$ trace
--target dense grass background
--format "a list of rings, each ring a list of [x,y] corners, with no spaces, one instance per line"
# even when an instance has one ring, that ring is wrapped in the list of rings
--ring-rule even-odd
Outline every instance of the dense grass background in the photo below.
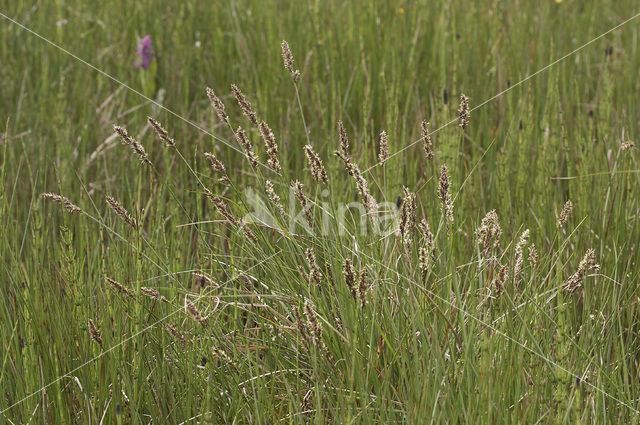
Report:
[[[552,1],[363,2],[310,1],[151,2],[1,1],[0,11],[212,134],[207,134],[1,17],[0,22],[0,115],[3,135],[0,144],[0,252],[1,258],[0,417],[14,423],[222,423],[323,423],[460,422],[479,423],[637,423],[639,411],[638,255],[640,199],[637,149],[620,150],[621,143],[637,139],[639,129],[639,20],[634,20],[473,112],[466,134],[455,123],[432,135],[437,157],[430,164],[418,143],[365,174],[375,199],[395,202],[405,185],[417,194],[419,218],[426,217],[437,236],[437,258],[429,277],[421,279],[416,245],[406,254],[397,238],[357,233],[357,216],[343,235],[330,223],[330,235],[281,234],[260,226],[252,227],[260,242],[252,243],[223,221],[203,195],[203,185],[229,199],[240,216],[248,209],[244,188],[263,193],[265,179],[273,180],[286,205],[290,180],[304,181],[308,195],[335,213],[339,203],[357,200],[355,185],[332,153],[338,146],[337,120],[343,120],[352,141],[352,154],[362,171],[377,163],[377,134],[386,129],[392,154],[418,140],[423,118],[435,129],[456,118],[460,93],[470,96],[472,108],[639,12],[634,1]],[[203,89],[209,85],[223,98],[234,125],[246,127],[266,162],[258,133],[242,117],[231,94],[230,83],[239,85],[277,136],[283,170],[281,177],[261,167],[254,171],[243,155],[225,145],[237,146],[230,131],[212,112]],[[515,241],[527,227],[541,257],[537,268],[526,264],[523,283],[510,282],[499,298],[486,297],[493,277],[480,256],[473,234],[487,210],[497,209],[503,233],[499,260],[513,271]],[[294,306],[301,309],[306,298],[320,315],[326,349],[309,345],[295,328]],[[364,309],[351,297],[340,272],[345,257],[368,271],[371,286]],[[449,167],[455,199],[455,225],[447,232],[435,193],[441,163]],[[585,278],[582,289],[570,295],[561,288],[589,247],[595,249],[601,269]],[[330,194],[312,180],[301,149],[306,142],[303,114],[311,141],[328,169]],[[146,147],[155,168],[144,167],[113,135],[113,124],[123,125]],[[307,248],[313,248],[324,276],[321,286],[309,286],[299,272]],[[225,163],[234,184],[228,191],[214,179],[202,153],[211,150]],[[147,71],[134,68],[137,40],[149,33],[157,58]],[[139,232],[130,229],[105,206],[105,195],[114,197],[143,223]],[[175,138],[179,152],[164,148],[146,125],[147,114],[161,121]],[[282,65],[280,40],[287,39],[303,76],[295,87]],[[91,215],[71,215],[40,198],[42,192],[62,193]],[[203,328],[180,309],[188,295],[203,312],[213,312]],[[114,278],[137,293],[133,300],[108,289],[104,276]],[[190,272],[203,272],[221,284],[221,289],[198,288]],[[575,208],[564,230],[558,229],[556,215],[568,198]],[[157,288],[171,303],[157,303],[139,294],[140,286]],[[92,341],[86,326],[91,318],[102,332],[103,347]],[[189,342],[176,341],[162,325],[174,325]],[[251,275],[253,287],[237,277]],[[315,208],[316,226],[323,212]]]

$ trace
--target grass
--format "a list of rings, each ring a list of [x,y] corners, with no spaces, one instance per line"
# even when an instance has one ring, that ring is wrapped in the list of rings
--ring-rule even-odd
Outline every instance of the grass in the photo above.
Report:
[[[284,2],[243,0],[217,3],[114,0],[100,5],[71,1],[0,2],[1,12],[109,75],[111,79],[4,18],[0,18],[0,79],[2,131],[0,142],[0,257],[2,261],[0,316],[0,416],[9,423],[440,423],[638,423],[638,322],[639,160],[637,148],[621,148],[638,137],[638,24],[635,19],[520,84],[523,79],[638,13],[632,1],[565,2]],[[337,121],[343,121],[350,144],[348,152],[385,217],[346,207],[366,193],[333,153],[341,147]],[[259,129],[244,117],[230,86],[235,83],[275,135],[281,172],[273,172]],[[289,187],[298,180],[311,209],[311,233],[302,214],[293,229],[264,191],[271,181],[285,211],[301,206]],[[490,210],[496,210],[501,234],[498,246],[477,244],[476,231]],[[149,33],[156,57],[147,70],[134,68],[136,41]],[[447,165],[454,223],[443,214],[439,183],[442,165]],[[144,148],[151,164],[145,163],[114,134],[113,125],[123,126]],[[282,64],[281,40],[286,39],[301,75],[296,83]],[[233,134],[241,125],[260,162],[253,168]],[[426,160],[420,140],[422,120],[430,122],[435,158]],[[221,120],[209,103],[204,87],[211,87],[225,105],[230,125]],[[472,114],[467,129],[457,126],[459,98],[468,95]],[[303,148],[309,143],[325,169],[327,184],[315,165],[315,180]],[[167,146],[147,123],[149,115],[165,127],[176,146]],[[378,165],[378,134],[387,132],[390,159]],[[40,194],[61,194],[83,211],[70,212]],[[261,225],[240,220],[258,204],[268,211]],[[224,164],[230,185],[209,164],[208,151]],[[574,205],[562,227],[557,222],[567,199]],[[424,218],[434,236],[411,224]],[[373,230],[382,222],[392,226],[384,237]],[[531,261],[530,245],[537,247],[537,261]],[[600,268],[591,267],[590,248]],[[353,271],[342,273],[347,259]],[[392,232],[401,222],[404,234]]]

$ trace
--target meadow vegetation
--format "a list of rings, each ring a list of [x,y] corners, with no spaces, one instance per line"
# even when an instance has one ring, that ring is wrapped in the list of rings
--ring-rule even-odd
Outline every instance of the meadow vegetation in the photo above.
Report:
[[[110,2],[92,4],[75,1],[0,2],[0,167],[0,418],[10,423],[637,423],[640,414],[638,217],[640,213],[639,126],[640,19],[632,1],[433,1],[283,2],[274,0]]]

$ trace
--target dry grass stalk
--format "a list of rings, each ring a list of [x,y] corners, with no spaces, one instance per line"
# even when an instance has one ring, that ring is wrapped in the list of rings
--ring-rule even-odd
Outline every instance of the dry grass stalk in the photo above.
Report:
[[[383,164],[387,161],[389,157],[388,144],[388,137],[386,131],[382,131],[379,137],[379,141],[380,145],[378,158],[380,163]]]
[[[441,201],[442,205],[443,215],[447,218],[448,224],[453,224],[453,206],[451,198],[450,189],[450,183],[448,175],[448,171],[446,165],[442,165],[441,172],[439,180],[439,185],[438,196]]]
[[[218,178],[218,181],[222,183],[227,185],[231,183],[228,177],[226,169],[224,165],[214,154],[209,152],[205,152],[204,155],[209,162],[214,172],[221,174],[221,177]]]
[[[288,44],[284,39],[281,44],[283,61],[284,61],[284,65],[287,71],[289,71],[295,83],[299,79],[300,75],[300,70],[294,70],[293,65],[294,62],[292,53]]]
[[[57,194],[51,193],[42,193],[42,197],[49,199],[63,206],[68,212],[75,213],[85,213],[82,209],[74,204],[67,198],[63,196]]]
[[[585,254],[585,255],[579,264],[578,268],[574,274],[568,278],[564,285],[564,289],[569,292],[573,292],[581,286],[587,271],[592,269],[596,269],[600,267],[596,263],[596,257],[594,249],[588,249]]]
[[[328,179],[326,171],[324,167],[321,158],[314,151],[311,145],[304,145],[304,151],[308,161],[311,171],[313,177],[316,182],[320,182],[327,183]]]
[[[355,271],[354,271],[352,263],[350,259],[345,259],[343,266],[343,273],[346,284],[354,299],[357,299],[357,282],[356,284],[357,279]]]
[[[206,326],[206,318],[202,316],[202,315],[195,305],[189,299],[185,297],[185,310],[195,321],[199,323],[203,326]]]
[[[114,198],[110,196],[106,196],[106,201],[108,205],[114,212],[118,216],[126,223],[135,229],[138,227],[137,221],[128,213],[126,209],[119,204]]]
[[[121,137],[123,144],[128,145],[138,156],[141,161],[145,164],[152,166],[152,164],[148,157],[146,152],[143,146],[136,140],[130,136],[125,128],[115,125],[114,126],[114,131]]]
[[[318,320],[316,313],[309,302],[305,301],[304,307],[304,311],[306,320],[305,327],[309,330],[311,343],[316,346],[322,346],[322,328]]]
[[[274,135],[271,129],[265,121],[261,121],[259,125],[260,134],[265,144],[266,148],[267,159],[267,163],[274,171],[279,172],[281,171],[281,166],[278,159],[278,146],[276,143]]]
[[[206,86],[206,93],[211,103],[214,110],[222,122],[229,124],[229,118],[225,111],[225,107],[221,100],[217,97],[214,91],[210,88]]]
[[[232,84],[231,87],[233,93],[244,115],[250,120],[253,125],[257,126],[258,122],[255,111],[254,112],[251,104],[246,98],[240,89],[234,84]]]
[[[573,206],[571,200],[567,200],[563,207],[563,208],[559,215],[558,222],[558,227],[563,228],[570,215],[572,211]]]
[[[519,279],[522,268],[524,263],[523,252],[524,247],[528,244],[529,234],[529,229],[526,229],[521,235],[519,240],[516,245],[515,250],[514,280],[517,283]]]
[[[409,247],[412,241],[412,232],[415,226],[416,220],[416,203],[415,194],[411,193],[407,187],[403,187],[404,196],[401,208],[399,228],[399,233],[406,248]]]
[[[255,168],[259,165],[259,161],[257,156],[254,150],[253,145],[249,140],[247,135],[244,130],[239,126],[235,134],[238,141],[243,148],[247,157],[254,168]]]
[[[285,217],[285,211],[281,203],[280,197],[276,193],[272,182],[268,180],[265,183],[265,188],[268,198],[273,202],[276,207],[277,211],[281,214],[282,217]]]
[[[100,332],[99,331],[92,320],[90,318],[88,321],[88,326],[90,337],[102,348],[103,343]]]
[[[306,196],[303,191],[304,186],[298,181],[293,181],[290,186],[294,189],[294,193],[300,204],[304,213],[306,220],[311,228],[313,222],[313,218],[311,212],[310,204]]]
[[[308,281],[310,285],[314,285],[319,287],[322,280],[323,276],[317,263],[315,256],[313,252],[310,248],[307,248],[305,253],[308,264],[310,270],[308,276]]]
[[[425,154],[427,160],[433,160],[433,145],[430,133],[429,134],[428,127],[429,123],[423,120],[421,124],[423,147]]]
[[[124,286],[120,283],[108,277],[105,277],[106,282],[110,285],[109,286],[117,292],[124,294],[130,297],[134,297],[134,293],[129,289]]]
[[[145,287],[141,287],[140,290],[142,294],[155,300],[167,303],[169,303],[169,300],[165,298],[166,297],[160,295],[159,291],[158,291],[154,289]]]
[[[148,115],[147,120],[150,125],[155,131],[159,138],[164,141],[167,147],[174,148],[176,147],[175,142],[169,135],[167,131],[162,127],[160,123],[153,119],[153,118]]]
[[[460,125],[464,130],[468,127],[470,119],[470,110],[468,100],[469,100],[467,96],[461,93],[460,99],[460,103],[458,112],[459,112]]]
[[[490,210],[482,220],[480,225],[476,231],[476,236],[477,242],[482,248],[482,253],[485,257],[491,247],[496,251],[499,247],[501,234],[501,230],[497,213],[495,210]]]
[[[184,336],[173,326],[169,324],[165,324],[164,326],[167,331],[177,340],[184,344],[187,342]]]

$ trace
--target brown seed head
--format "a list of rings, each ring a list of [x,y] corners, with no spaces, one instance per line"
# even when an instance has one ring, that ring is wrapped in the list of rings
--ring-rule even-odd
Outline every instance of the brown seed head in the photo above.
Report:
[[[224,165],[214,154],[209,152],[205,152],[204,155],[209,162],[214,172],[221,174],[222,176],[218,178],[218,181],[224,184],[230,184],[230,181],[227,175],[226,169]]]
[[[423,120],[421,126],[423,146],[426,158],[429,161],[433,159],[433,145],[430,133],[429,134],[428,127],[429,123]]]
[[[312,343],[317,346],[322,346],[322,328],[318,320],[316,313],[309,302],[305,300],[304,309],[306,320],[306,328],[309,330]]]
[[[298,82],[297,81],[300,75],[300,70],[294,70],[293,65],[294,62],[292,53],[288,44],[284,39],[281,44],[282,51],[282,55],[284,63],[286,70],[290,72],[293,78],[294,82]]]
[[[535,269],[538,264],[538,256],[536,248],[534,243],[530,243],[532,244],[529,247],[529,261],[532,269]]]
[[[572,204],[571,200],[567,200],[563,207],[563,208],[559,215],[558,222],[558,227],[563,228],[571,213],[573,207]]]
[[[213,288],[217,288],[220,286],[210,278],[205,275],[200,273],[195,272],[191,274],[198,285],[199,284],[202,288],[212,287]]]
[[[337,150],[333,153],[340,158],[344,162],[346,170],[355,180],[364,205],[373,220],[377,215],[378,206],[376,201],[370,193],[368,187],[368,182],[362,175],[357,164],[353,163],[348,152],[349,144],[345,129],[341,121],[338,122],[339,128],[341,145],[339,150]]]
[[[203,326],[206,326],[206,318],[204,318],[200,312],[194,304],[187,298],[185,298],[185,310],[192,318]]]
[[[239,220],[239,224],[241,229],[242,230],[246,237],[256,244],[258,243],[258,239],[245,222],[241,220]]]
[[[159,292],[157,290],[150,288],[145,287],[141,287],[140,290],[142,294],[155,300],[167,303],[170,302],[165,297],[161,296]]]
[[[340,120],[338,123],[340,142],[340,149],[334,152],[336,156],[342,159],[346,166],[351,160],[349,152],[349,142],[345,127]]]
[[[169,324],[165,324],[165,329],[176,339],[180,341],[180,342],[184,344],[187,342],[183,335],[173,326]]]
[[[320,182],[327,183],[328,180],[326,171],[324,167],[321,158],[313,150],[312,145],[304,145],[304,151],[306,156],[311,170],[312,175],[315,181]]]
[[[51,193],[42,193],[42,197],[49,199],[63,206],[68,212],[75,213],[85,213],[82,209],[74,204],[67,198],[63,196],[57,194]]]
[[[214,205],[217,210],[230,222],[235,225],[239,225],[239,222],[231,213],[227,204],[225,200],[217,196],[213,195],[213,193],[206,188],[204,188],[204,192],[207,197]]]
[[[470,112],[468,100],[467,96],[461,93],[460,99],[460,103],[458,113],[459,111],[460,126],[464,129],[468,128],[470,117]]]
[[[588,249],[585,254],[578,267],[577,271],[571,276],[567,280],[564,285],[564,289],[569,292],[573,292],[580,287],[588,270],[600,268],[596,263],[596,257],[594,249]]]
[[[228,124],[229,124],[229,118],[225,111],[225,107],[221,100],[217,97],[214,91],[210,88],[206,86],[206,93],[211,103],[214,110],[218,116],[220,120]]]
[[[108,277],[105,277],[106,282],[108,283],[111,288],[117,292],[124,294],[130,297],[134,297],[134,293],[129,289],[124,286],[120,283]]]
[[[265,190],[269,198],[273,203],[283,219],[285,216],[285,211],[281,203],[280,197],[276,193],[272,182],[268,180],[265,183]]]
[[[271,129],[265,121],[261,121],[259,125],[259,129],[264,142],[266,147],[266,151],[268,159],[267,160],[268,165],[275,171],[278,172],[282,169],[278,159],[278,146],[276,143],[274,135]]]
[[[152,164],[148,157],[144,148],[139,142],[129,135],[126,129],[120,126],[114,125],[114,131],[121,137],[123,144],[128,145],[138,156],[141,161],[145,164],[152,166]]]
[[[238,141],[245,151],[245,153],[251,164],[255,169],[259,164],[258,158],[255,152],[252,144],[249,140],[246,134],[242,128],[238,127],[238,128],[235,134]]]
[[[88,321],[88,327],[91,338],[101,347],[102,347],[103,342],[99,331],[92,320],[90,318]]]
[[[320,287],[323,276],[320,270],[313,252],[310,248],[307,248],[305,253],[307,261],[309,268],[308,280],[310,285],[314,285]]]
[[[306,345],[309,339],[310,339],[308,334],[307,333],[305,324],[298,308],[294,306],[294,312],[296,319],[296,327],[300,333],[302,337],[302,339],[305,344]]]
[[[499,297],[502,293],[504,289],[505,284],[508,279],[508,273],[507,266],[503,265],[500,269],[498,273],[494,278],[493,283],[493,289],[495,293],[495,298]]]
[[[148,116],[147,119],[150,125],[155,131],[159,138],[165,142],[166,146],[171,148],[175,148],[175,141],[170,137],[168,133],[160,124],[160,123],[153,119],[152,117]]]
[[[231,84],[231,88],[236,99],[241,109],[244,114],[256,127],[258,123],[255,112],[253,111],[251,103],[249,102],[239,88],[235,84]]]
[[[628,141],[621,144],[621,150],[625,151],[631,149],[635,147],[635,142],[631,141]]]
[[[353,297],[357,300],[357,284],[356,282],[357,278],[350,259],[345,259],[343,266],[343,273],[345,282]]]
[[[366,294],[368,289],[367,274],[366,268],[363,267],[360,273],[359,279],[358,290],[358,297],[363,308],[366,304]]]
[[[406,247],[410,246],[412,240],[411,233],[415,226],[416,220],[416,203],[415,194],[411,193],[407,187],[403,187],[403,191],[404,195],[401,210],[399,228],[399,233]]]
[[[482,220],[480,225],[476,231],[477,242],[482,248],[482,254],[486,256],[490,248],[497,250],[499,246],[501,234],[501,230],[497,213],[495,210],[490,210]]]
[[[311,206],[306,196],[303,191],[304,186],[298,181],[294,181],[290,184],[294,191],[294,193],[300,204],[305,215],[305,217],[310,227],[312,226],[313,220],[311,210]]]
[[[136,220],[128,213],[126,209],[119,204],[114,198],[110,196],[106,196],[106,201],[108,205],[114,212],[117,215],[126,223],[135,229],[138,227]]]
[[[440,201],[441,199],[443,214],[448,220],[448,224],[453,224],[453,206],[450,193],[450,183],[448,175],[448,171],[446,165],[442,165],[441,172],[439,180],[439,187],[438,194]]]
[[[379,143],[380,145],[378,158],[380,162],[380,163],[384,164],[387,160],[389,158],[388,145],[388,137],[386,131],[382,131],[380,134],[379,139]]]

